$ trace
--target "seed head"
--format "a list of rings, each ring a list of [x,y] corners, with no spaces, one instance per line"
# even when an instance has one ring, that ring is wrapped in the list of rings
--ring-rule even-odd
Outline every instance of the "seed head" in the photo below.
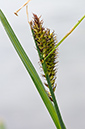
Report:
[[[54,30],[51,34],[50,29],[46,28],[43,27],[43,20],[40,20],[40,16],[38,19],[38,16],[34,14],[33,15],[33,19],[30,23],[31,29],[33,33],[33,35],[36,45],[39,55],[41,64],[43,63],[43,61],[48,54],[54,49],[57,43],[56,37],[54,32]],[[48,57],[46,61],[45,61],[47,69],[47,72],[49,76],[50,80],[53,90],[54,91],[55,91],[56,85],[55,81],[56,79],[56,71],[57,73],[56,64],[58,63],[57,59],[58,55],[58,49],[56,49],[49,57],[49,59]],[[49,88],[48,83],[47,85],[47,81],[43,84]],[[49,98],[51,98],[51,97],[50,93],[48,92],[47,91],[48,96],[50,96]],[[41,75],[45,78],[46,78],[46,75],[45,74]]]

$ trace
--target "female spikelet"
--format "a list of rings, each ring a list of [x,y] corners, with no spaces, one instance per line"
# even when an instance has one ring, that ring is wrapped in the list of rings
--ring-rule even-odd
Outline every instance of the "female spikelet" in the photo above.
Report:
[[[33,35],[36,45],[40,59],[40,61],[43,67],[43,63],[46,56],[53,50],[56,45],[57,41],[56,42],[56,37],[53,31],[51,34],[50,29],[47,29],[43,27],[43,22],[44,21],[40,20],[40,16],[38,19],[38,16],[34,14],[33,15],[33,19],[30,23],[31,28]],[[46,78],[46,74],[48,74],[50,79],[51,85],[54,92],[56,87],[56,86],[55,82],[57,69],[56,68],[57,61],[56,61],[58,54],[58,50],[55,50],[49,57],[45,62],[46,66],[46,72],[44,68],[43,71],[44,69],[44,75],[41,75],[45,78]],[[45,85],[49,88],[47,81],[46,80]],[[50,92],[47,92],[49,97],[50,97],[51,100],[51,97]]]

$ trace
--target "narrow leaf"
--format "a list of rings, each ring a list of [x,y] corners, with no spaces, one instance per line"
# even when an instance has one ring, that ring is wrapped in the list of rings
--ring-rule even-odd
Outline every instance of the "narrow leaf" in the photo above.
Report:
[[[18,54],[24,65],[27,70],[27,71],[30,75],[40,95],[42,99],[50,114],[57,128],[57,129],[61,129],[60,124],[58,120],[58,117],[56,113],[55,109],[53,105],[49,99],[47,95],[43,85],[34,67],[28,57],[21,45],[14,32],[7,20],[2,11],[0,9],[0,19],[8,36],[10,39],[15,49]]]

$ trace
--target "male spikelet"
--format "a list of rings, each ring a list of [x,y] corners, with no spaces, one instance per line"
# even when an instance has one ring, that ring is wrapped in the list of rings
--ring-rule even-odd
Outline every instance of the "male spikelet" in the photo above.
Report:
[[[49,53],[50,52],[53,50],[56,45],[57,41],[56,42],[56,37],[54,33],[55,32],[50,33],[50,29],[47,29],[43,27],[43,22],[44,21],[40,20],[40,16],[38,19],[38,16],[34,14],[33,15],[33,19],[30,23],[31,28],[33,35],[36,45],[40,59],[41,64],[42,64],[45,58]],[[55,77],[57,70],[55,67],[57,63],[56,58],[57,60],[58,54],[58,50],[55,50],[49,57],[49,59],[48,57],[46,61],[45,61],[47,69],[47,73],[49,76],[51,84],[53,91],[55,91],[56,86],[55,82],[56,76]],[[52,100],[52,98],[50,92],[47,91],[47,93],[50,99]],[[45,78],[46,78],[46,74],[44,70],[44,75],[41,75]],[[49,89],[48,83],[47,85],[47,80],[46,83],[44,83]]]

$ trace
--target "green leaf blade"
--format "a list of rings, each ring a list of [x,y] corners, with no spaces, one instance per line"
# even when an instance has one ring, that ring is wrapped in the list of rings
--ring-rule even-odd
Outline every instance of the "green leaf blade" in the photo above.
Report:
[[[43,85],[34,67],[28,57],[21,45],[14,32],[7,20],[2,11],[0,9],[0,19],[8,36],[10,39],[14,47],[18,54],[24,65],[27,70],[27,71],[30,75],[40,95],[42,99],[50,114],[52,119],[53,119],[54,122],[57,128],[57,129],[61,129],[60,124],[58,120],[58,117],[56,113],[55,109],[53,105],[49,99],[47,95]]]

